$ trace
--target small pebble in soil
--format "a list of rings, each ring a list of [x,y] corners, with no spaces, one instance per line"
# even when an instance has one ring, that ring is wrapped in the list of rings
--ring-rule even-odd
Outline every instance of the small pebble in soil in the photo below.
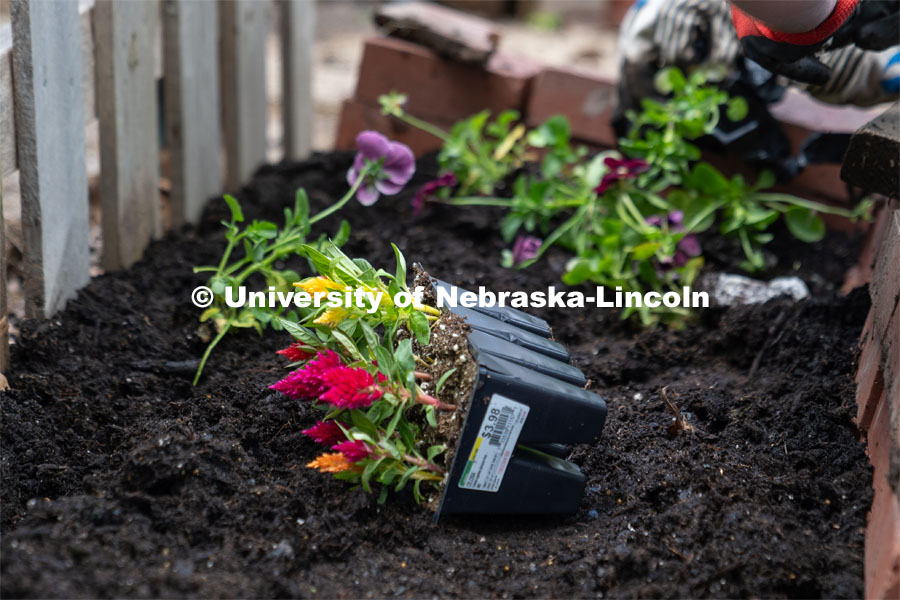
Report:
[[[588,511],[587,516],[589,520],[593,520],[597,518],[598,518],[599,515],[597,510],[593,509],[592,509]]]

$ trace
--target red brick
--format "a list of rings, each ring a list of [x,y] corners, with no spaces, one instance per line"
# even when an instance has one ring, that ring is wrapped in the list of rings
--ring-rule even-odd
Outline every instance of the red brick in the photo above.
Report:
[[[534,79],[527,110],[527,123],[531,126],[537,126],[551,116],[557,114],[564,114],[569,120],[574,138],[586,142],[608,148],[616,147],[617,139],[610,123],[612,114],[617,102],[616,84],[611,80],[575,71],[555,68],[546,68]]]
[[[439,139],[399,120],[382,114],[379,107],[369,105],[353,100],[345,100],[342,106],[335,143],[335,150],[352,150],[356,148],[355,138],[363,130],[377,130],[392,139],[403,143],[409,146],[417,156],[439,149],[442,144]],[[451,124],[440,123],[434,123],[440,127],[448,130]]]
[[[856,378],[857,388],[856,398],[857,402],[857,425],[861,431],[868,431],[877,411],[881,396],[884,394],[884,378],[881,366],[881,347],[879,342],[869,329],[869,333],[863,341]]]
[[[404,41],[386,38],[371,38],[366,43],[355,95],[355,99],[371,106],[378,106],[378,96],[391,91],[402,92],[408,96],[406,110],[418,117],[446,122],[454,122],[486,109],[497,112],[507,109],[524,110],[530,81],[539,70],[539,66],[529,61],[497,54],[492,56],[486,68],[463,64],[440,58],[437,54],[421,46]]]
[[[892,489],[889,477],[896,472],[891,469],[891,461],[899,452],[900,427],[898,423],[898,410],[883,396],[869,435],[869,457],[873,467],[873,480],[874,498],[869,517],[865,546],[865,585],[867,598],[896,598],[900,583],[900,502],[896,489]]]
[[[873,321],[873,330],[880,339],[884,340],[891,320],[898,311],[898,299],[900,299],[900,209],[890,215],[889,229],[883,242],[877,250],[870,292],[874,314]]]
[[[877,251],[881,246],[888,231],[888,227],[893,210],[888,206],[883,206],[874,217],[874,222],[869,226],[863,246],[857,264],[850,268],[845,276],[845,280],[840,291],[845,294],[855,288],[871,282]]]
[[[608,28],[615,29],[619,27],[623,21],[628,11],[634,3],[634,0],[607,0],[603,16],[603,20],[601,26]]]

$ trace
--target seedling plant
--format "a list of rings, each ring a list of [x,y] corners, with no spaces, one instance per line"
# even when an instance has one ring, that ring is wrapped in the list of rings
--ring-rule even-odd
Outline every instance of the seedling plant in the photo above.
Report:
[[[676,67],[658,72],[655,85],[666,100],[643,99],[641,111],[626,114],[632,126],[618,149],[591,156],[584,147],[573,146],[568,121],[558,114],[532,130],[513,124],[517,116],[505,112],[492,121],[485,112],[459,122],[448,134],[427,123],[423,128],[440,136],[445,143],[438,157],[442,176],[421,189],[413,203],[418,212],[427,201],[462,206],[500,206],[507,210],[500,226],[504,239],[513,246],[500,257],[506,267],[528,268],[555,244],[573,252],[562,278],[566,284],[592,283],[628,291],[678,291],[693,285],[704,262],[697,234],[717,225],[722,235],[737,238],[746,257],[741,266],[750,273],[764,268],[762,247],[774,238],[767,229],[781,216],[790,232],[802,241],[813,242],[823,238],[826,229],[818,214],[831,213],[857,219],[868,213],[868,203],[848,211],[788,195],[763,192],[775,183],[773,175],[765,170],[754,185],[737,175],[729,179],[708,163],[700,162],[701,152],[693,141],[714,131],[724,110],[726,118],[737,121],[746,117],[747,103],[741,98],[731,98],[714,84],[723,75],[712,70],[696,70],[687,77]],[[623,319],[636,313],[645,326],[662,321],[680,327],[688,315],[687,309],[643,306],[624,309]],[[424,123],[403,110],[404,96],[394,93],[381,97],[383,111],[418,127]],[[522,168],[527,160],[540,160],[538,169]]]

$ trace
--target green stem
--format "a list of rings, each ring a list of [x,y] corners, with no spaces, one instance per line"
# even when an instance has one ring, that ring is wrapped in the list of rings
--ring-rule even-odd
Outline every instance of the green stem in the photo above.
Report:
[[[343,207],[356,193],[371,169],[371,165],[366,165],[359,173],[356,180],[349,190],[340,200],[316,215],[310,218],[309,223],[310,226],[323,219],[329,216]]]
[[[445,200],[441,199],[431,200],[433,202],[457,206],[485,206],[508,207],[512,206],[513,199],[490,197],[476,197],[459,197]]]
[[[809,209],[820,213],[831,214],[842,216],[849,218],[857,216],[853,211],[837,207],[830,206],[812,201],[807,200],[787,194],[767,193],[759,193],[754,196],[760,201],[767,203],[780,203],[787,204]]]
[[[203,355],[195,375],[192,385],[196,386],[207,361],[213,349],[221,340],[229,330],[231,326],[231,321],[227,321],[226,323],[216,336],[207,347]]]
[[[427,122],[402,111],[398,113],[391,113],[401,120],[446,142],[449,138],[449,136],[446,132],[435,126]]]

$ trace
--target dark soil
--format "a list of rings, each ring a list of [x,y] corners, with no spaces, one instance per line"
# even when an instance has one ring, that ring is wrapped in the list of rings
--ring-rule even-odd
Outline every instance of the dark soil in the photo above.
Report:
[[[863,595],[863,534],[871,499],[869,466],[854,427],[853,351],[869,305],[863,290],[841,298],[833,291],[858,252],[856,242],[834,234],[814,246],[790,241],[773,246],[777,273],[797,272],[818,294],[799,304],[776,300],[763,306],[702,310],[697,321],[684,331],[638,331],[609,310],[540,310],[609,406],[609,419],[598,443],[574,448],[571,457],[585,472],[589,483],[580,510],[575,516],[454,518],[435,526],[432,515],[403,494],[378,507],[373,497],[305,467],[319,449],[299,431],[313,422],[313,412],[266,389],[285,372],[275,350],[288,344],[287,334],[242,332],[228,337],[214,353],[199,387],[191,387],[192,364],[204,350],[189,292],[203,282],[190,267],[215,261],[224,245],[218,220],[226,213],[222,201],[212,203],[201,226],[168,235],[130,270],[97,278],[53,320],[26,322],[14,350],[10,392],[2,394],[2,597],[192,596],[197,597],[489,597],[654,596],[858,597]],[[558,251],[525,272],[499,268],[498,212],[440,208],[413,219],[409,192],[366,209],[353,203],[344,212],[354,229],[347,251],[392,270],[391,240],[436,276],[465,286],[488,285],[498,290],[535,289],[557,284],[567,255]],[[338,154],[263,169],[240,195],[248,217],[277,217],[300,185],[306,186],[320,207],[341,195],[350,155]],[[697,431],[671,438],[665,433],[673,417],[659,395],[663,386]],[[729,264],[731,251],[724,247],[711,264]],[[435,173],[427,161],[416,184]]]

